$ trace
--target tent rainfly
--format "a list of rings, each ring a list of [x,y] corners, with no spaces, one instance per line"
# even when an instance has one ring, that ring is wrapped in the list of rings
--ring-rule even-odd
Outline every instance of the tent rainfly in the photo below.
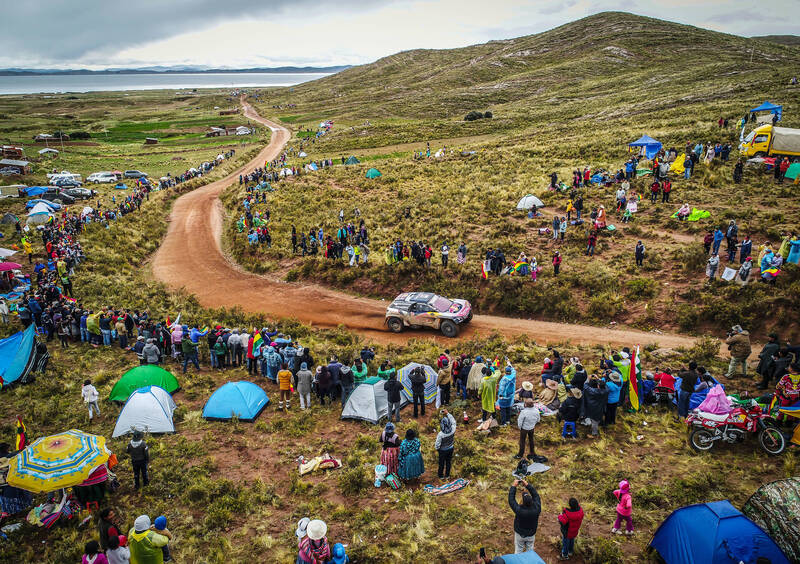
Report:
[[[647,159],[652,160],[655,156],[662,148],[662,143],[646,135],[643,135],[635,141],[628,144],[629,147],[641,147]]]
[[[28,216],[36,215],[41,214],[51,214],[52,210],[49,206],[42,201],[35,203],[31,210],[28,214]]]
[[[0,341],[0,387],[6,387],[15,383],[27,383],[30,379],[30,373],[36,369],[39,356],[36,349],[35,336],[35,325],[31,324],[28,328]]]
[[[782,106],[773,104],[768,101],[766,101],[759,106],[750,110],[749,113],[767,112],[777,114],[777,120],[781,122],[782,116]]]
[[[543,202],[535,196],[528,194],[521,199],[518,203],[516,207],[517,210],[527,210],[535,207],[538,208],[544,207]]]
[[[377,377],[371,377],[355,387],[348,397],[341,415],[341,419],[353,419],[367,421],[373,424],[377,424],[384,418],[388,416],[388,404],[387,393],[384,387],[385,381]],[[401,408],[408,403],[405,397],[401,397]]]
[[[345,164],[347,165],[351,165],[358,164],[361,162],[354,156],[351,156],[346,160]]]
[[[800,562],[800,495],[800,478],[795,477],[776,481],[763,485],[750,497],[743,507],[742,512],[757,525],[767,532],[790,560],[794,562]]]
[[[175,430],[172,418],[176,405],[169,393],[165,390],[157,386],[147,386],[132,393],[119,415],[111,438],[116,438],[137,430],[153,433],[171,433]]]
[[[412,401],[413,397],[411,387],[410,373],[415,367],[422,366],[426,375],[426,379],[424,391],[424,395],[425,403],[430,403],[434,402],[438,394],[437,375],[436,371],[430,366],[417,363],[409,363],[398,371],[398,378],[401,382],[403,386],[402,392],[408,401]]]
[[[761,557],[766,557],[771,564],[789,564],[789,560],[778,546],[765,532],[733,506],[729,501],[725,500],[682,507],[673,512],[657,529],[650,544],[667,564],[726,564],[738,562],[755,563]],[[697,523],[702,523],[704,527],[697,527]]]
[[[125,373],[122,377],[113,387],[109,399],[112,401],[125,401],[137,390],[149,386],[157,386],[165,390],[169,393],[173,393],[180,388],[177,380],[174,375],[164,369],[154,365],[143,365],[133,368]]]
[[[374,168],[370,168],[367,172],[365,176],[369,179],[373,179],[382,176],[381,172],[378,169]]]
[[[206,403],[203,410],[203,417],[207,419],[227,420],[235,417],[242,421],[253,421],[266,406],[269,402],[269,398],[264,390],[255,384],[247,381],[227,382],[214,392]]]

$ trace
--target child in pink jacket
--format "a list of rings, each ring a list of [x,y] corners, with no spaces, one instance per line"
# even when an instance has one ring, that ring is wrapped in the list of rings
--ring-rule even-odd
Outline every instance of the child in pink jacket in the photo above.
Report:
[[[613,491],[619,502],[616,508],[617,517],[611,531],[617,534],[622,534],[620,527],[623,519],[626,521],[626,535],[633,535],[632,506],[632,499],[628,480],[622,480],[619,484],[619,489]]]

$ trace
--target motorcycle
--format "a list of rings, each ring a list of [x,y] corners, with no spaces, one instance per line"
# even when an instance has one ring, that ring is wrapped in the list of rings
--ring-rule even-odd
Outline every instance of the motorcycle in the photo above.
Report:
[[[719,440],[731,443],[743,442],[748,433],[757,433],[759,444],[764,451],[771,455],[778,455],[786,448],[786,440],[779,429],[775,427],[774,420],[768,413],[764,413],[759,405],[753,400],[750,404],[744,407],[736,407],[730,413],[721,415],[696,411],[688,415],[687,422],[690,432],[689,442],[692,448],[698,451],[709,451]]]

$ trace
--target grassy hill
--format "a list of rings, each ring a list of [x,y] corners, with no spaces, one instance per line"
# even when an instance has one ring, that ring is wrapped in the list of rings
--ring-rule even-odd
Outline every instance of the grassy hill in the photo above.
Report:
[[[334,119],[332,132],[303,147],[309,157],[290,159],[291,165],[355,154],[366,161],[363,167],[336,167],[287,181],[267,206],[272,212],[273,249],[247,246],[233,224],[241,213],[242,191],[227,194],[233,255],[253,270],[290,270],[290,278],[306,278],[386,298],[403,289],[420,288],[468,297],[481,310],[513,315],[551,316],[564,321],[625,322],[646,328],[717,329],[736,318],[764,329],[766,321],[755,305],[772,304],[775,317],[792,325],[791,293],[800,276],[791,266],[776,289],[754,283],[744,291],[732,285],[705,284],[702,239],[705,232],[735,219],[756,244],[779,243],[794,228],[798,204],[789,185],[778,189],[758,167],[747,167],[744,184],[733,188],[732,170],[738,154],[734,148],[730,161],[698,166],[691,181],[674,177],[671,204],[641,202],[640,211],[629,225],[612,213],[617,233],[601,236],[598,255],[584,257],[587,225],[571,227],[562,245],[537,232],[549,226],[554,214],[564,215],[567,196],[546,191],[551,171],[570,182],[574,168],[617,170],[628,156],[626,144],[645,132],[681,152],[687,141],[738,144],[737,121],[747,110],[767,99],[784,104],[784,126],[800,126],[797,111],[798,88],[788,85],[797,51],[793,48],[614,11],[590,17],[535,35],[450,50],[408,51],[316,81],[273,93],[258,110],[301,130],[324,119]],[[338,228],[334,212],[359,207],[372,234],[373,265],[353,270],[319,259],[291,260],[288,234],[293,224],[300,232],[321,224],[327,233]],[[383,250],[391,241],[413,239],[429,242],[435,250],[446,240],[453,250],[463,240],[471,251],[465,270],[418,269],[406,264],[397,272],[383,264]],[[479,281],[480,261],[489,247],[501,247],[509,259],[524,251],[546,269],[536,285],[505,277]],[[547,204],[544,218],[529,220],[513,209],[520,196],[533,192]],[[600,205],[615,209],[614,189],[593,187],[583,191],[586,212]],[[684,202],[711,211],[711,219],[687,225],[669,217]],[[413,160],[413,151],[424,150],[428,141],[434,154],[440,147],[475,150],[475,155]],[[646,244],[649,257],[642,271],[631,267],[632,251],[638,239]],[[550,257],[558,249],[564,257],[564,278],[550,276]],[[471,110],[492,111],[495,117],[468,122],[462,118]],[[647,177],[635,181],[633,188],[646,200],[651,182]],[[385,174],[378,182],[363,178],[368,166],[377,166]],[[411,221],[398,221],[398,209],[414,209]],[[295,104],[289,117],[274,105]],[[718,128],[719,117],[730,117],[730,128]],[[302,138],[291,142],[297,155]],[[630,291],[646,285],[647,292]]]
[[[766,35],[762,36],[754,36],[753,39],[757,39],[774,43],[783,45],[794,46],[800,46],[800,36],[794,35]]]

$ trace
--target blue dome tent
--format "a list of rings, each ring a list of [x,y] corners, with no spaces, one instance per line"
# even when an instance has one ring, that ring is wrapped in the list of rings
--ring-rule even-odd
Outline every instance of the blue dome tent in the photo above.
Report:
[[[782,116],[782,106],[773,104],[768,101],[766,101],[759,106],[750,110],[749,113],[764,112],[768,112],[772,113],[777,114],[777,120],[781,122]]]
[[[639,139],[628,144],[629,147],[639,147],[643,148],[647,159],[652,160],[655,156],[663,147],[662,143],[646,135],[642,135]]]
[[[747,564],[756,564],[758,557],[767,557],[772,564],[790,564],[788,559],[772,539],[760,528],[726,500],[688,506],[676,509],[657,529],[650,544],[667,564],[736,564],[740,562]]]
[[[0,387],[5,387],[15,383],[27,383],[37,363],[37,356],[35,338],[35,325],[31,324],[28,328],[5,339],[0,340]]]
[[[226,420],[236,417],[242,421],[253,421],[268,404],[269,399],[265,391],[255,384],[247,381],[227,382],[214,392],[206,403],[203,410],[203,417],[207,419]]]

